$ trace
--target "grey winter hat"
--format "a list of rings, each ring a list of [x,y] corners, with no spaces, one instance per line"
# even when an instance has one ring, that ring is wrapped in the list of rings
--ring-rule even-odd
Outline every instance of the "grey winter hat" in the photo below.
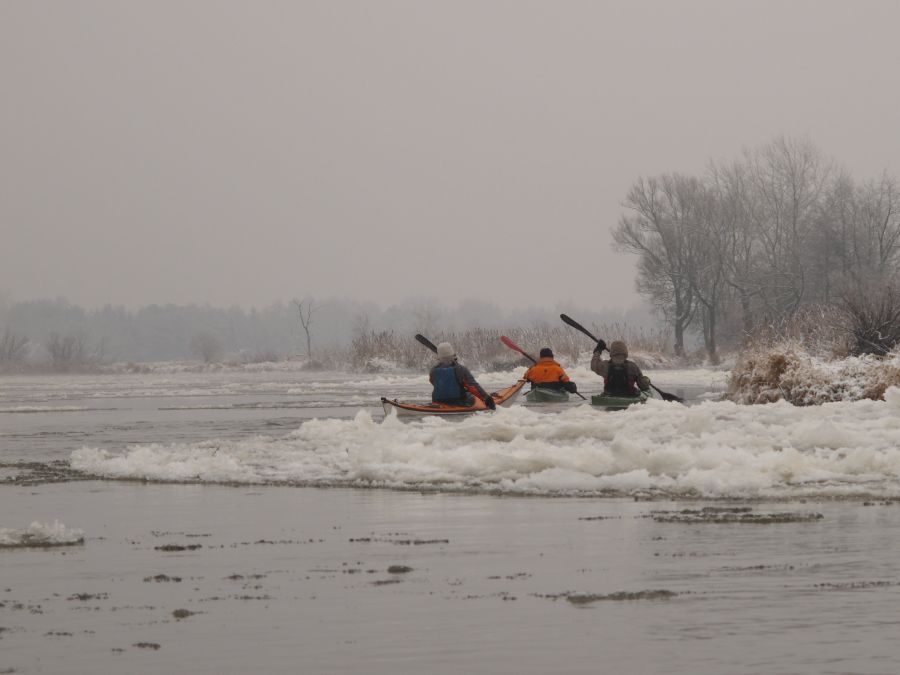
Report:
[[[443,342],[437,345],[437,355],[440,360],[448,360],[454,358],[455,354],[452,345],[448,342]]]
[[[609,351],[610,357],[618,357],[627,358],[628,354],[628,350],[626,345],[622,340],[617,340],[612,342],[609,346]]]

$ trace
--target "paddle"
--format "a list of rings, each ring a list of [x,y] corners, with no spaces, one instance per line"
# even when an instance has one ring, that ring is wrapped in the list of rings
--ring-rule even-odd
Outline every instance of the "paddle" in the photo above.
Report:
[[[416,334],[415,339],[427,348],[431,350],[432,352],[437,353],[437,347],[429,340],[421,334]]]
[[[560,317],[563,322],[581,332],[594,341],[595,343],[600,341],[594,335],[578,322],[565,314],[561,314]],[[684,403],[684,400],[679,396],[669,393],[663,391],[651,383],[650,386],[659,393],[663,400]]]
[[[503,344],[513,350],[521,354],[537,365],[537,360],[532,356],[526,352],[519,346],[509,338],[506,336],[501,336],[500,339]],[[575,394],[582,398],[582,400],[588,400],[584,396],[576,391]]]
[[[501,336],[500,339],[503,344],[513,350],[521,354],[531,361],[536,364],[537,360],[532,356],[526,352],[519,346],[509,338],[506,336]]]

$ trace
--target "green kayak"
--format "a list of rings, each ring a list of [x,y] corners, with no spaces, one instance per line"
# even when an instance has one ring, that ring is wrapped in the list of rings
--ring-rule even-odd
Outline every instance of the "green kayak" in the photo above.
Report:
[[[644,403],[650,396],[649,392],[641,392],[638,397],[616,396],[601,394],[591,396],[591,405],[608,410],[621,410],[635,404]]]
[[[525,398],[528,403],[564,403],[569,401],[569,393],[565,390],[560,389],[534,388],[525,395]]]

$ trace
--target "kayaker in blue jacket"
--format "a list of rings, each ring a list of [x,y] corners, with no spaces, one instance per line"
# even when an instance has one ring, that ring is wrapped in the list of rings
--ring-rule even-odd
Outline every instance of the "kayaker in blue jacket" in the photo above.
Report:
[[[434,402],[466,406],[474,405],[474,395],[482,399],[489,409],[495,409],[496,405],[491,397],[475,380],[468,368],[459,363],[451,344],[447,342],[443,342],[437,345],[438,363],[430,370],[429,379],[434,388],[432,398]]]

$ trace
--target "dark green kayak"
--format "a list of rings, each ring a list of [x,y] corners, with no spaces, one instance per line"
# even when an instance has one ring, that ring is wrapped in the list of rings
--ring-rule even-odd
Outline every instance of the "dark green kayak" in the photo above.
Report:
[[[567,391],[560,389],[534,388],[525,395],[525,398],[528,403],[564,403],[569,401],[569,394]]]
[[[643,403],[651,396],[648,392],[641,392],[638,397],[616,396],[603,394],[593,395],[591,398],[591,405],[608,410],[621,410],[633,405]]]

